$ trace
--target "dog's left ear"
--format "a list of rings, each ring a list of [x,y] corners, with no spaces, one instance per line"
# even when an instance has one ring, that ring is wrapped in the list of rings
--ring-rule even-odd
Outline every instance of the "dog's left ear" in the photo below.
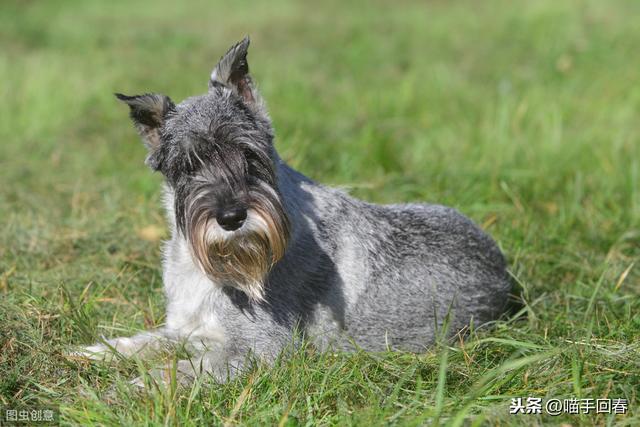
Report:
[[[120,100],[126,103],[130,108],[130,116],[144,143],[151,153],[160,145],[161,139],[160,131],[168,114],[175,109],[175,105],[168,96],[157,94],[149,94],[130,96],[117,93],[114,95]]]
[[[249,75],[249,68],[247,60],[247,54],[250,41],[248,36],[241,41],[232,46],[220,60],[211,73],[209,84],[209,88],[211,89],[218,85],[223,85],[231,89],[248,103],[253,104],[256,100],[255,88]]]

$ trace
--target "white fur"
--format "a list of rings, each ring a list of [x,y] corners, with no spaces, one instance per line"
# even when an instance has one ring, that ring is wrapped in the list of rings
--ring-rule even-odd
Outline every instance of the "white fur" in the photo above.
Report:
[[[165,243],[163,251],[163,282],[167,301],[166,314],[166,325],[157,332],[142,332],[131,337],[120,337],[90,346],[84,347],[81,351],[71,352],[75,356],[87,357],[96,360],[111,360],[115,352],[127,357],[138,355],[142,356],[160,349],[169,342],[182,342],[198,352],[206,351],[220,346],[225,340],[225,334],[215,313],[211,311],[210,301],[220,296],[222,287],[210,279],[195,264],[186,241],[175,229],[174,195],[169,187],[165,185],[163,201],[165,206],[169,224],[172,224],[171,239]],[[255,214],[249,216],[245,227],[251,228],[265,226]],[[216,227],[225,233],[216,230],[211,232],[211,238],[227,238],[232,237],[223,233],[233,234]],[[184,368],[194,365],[189,361],[180,361],[178,365]],[[142,378],[133,379],[133,384],[143,385]]]

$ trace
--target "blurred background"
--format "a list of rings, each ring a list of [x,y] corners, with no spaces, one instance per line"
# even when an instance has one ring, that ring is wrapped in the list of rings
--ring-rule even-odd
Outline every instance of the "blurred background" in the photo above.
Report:
[[[252,38],[249,60],[252,73],[267,102],[277,133],[277,148],[287,161],[314,179],[348,188],[355,195],[377,202],[428,201],[454,205],[481,223],[487,221],[505,229],[507,248],[531,247],[526,237],[543,235],[566,244],[607,246],[639,219],[638,160],[638,110],[640,101],[637,53],[640,31],[634,18],[640,11],[640,3],[633,1],[476,1],[381,2],[273,2],[150,1],[4,1],[0,18],[0,216],[4,219],[1,240],[3,269],[38,270],[29,279],[16,273],[14,280],[60,280],[68,263],[95,254],[101,264],[108,244],[156,250],[130,240],[132,231],[152,225],[163,228],[158,200],[160,177],[143,166],[145,152],[127,118],[126,107],[115,101],[113,93],[161,92],[176,100],[205,91],[210,70],[229,46],[247,34]],[[570,232],[571,228],[585,233],[589,240]]]
[[[145,151],[127,117],[127,108],[116,101],[112,93],[161,92],[176,101],[206,91],[210,70],[229,46],[250,34],[249,66],[270,110],[277,136],[276,146],[284,160],[313,179],[347,188],[353,195],[378,203],[422,201],[452,205],[474,219],[500,242],[528,299],[538,299],[541,323],[529,323],[519,332],[544,339],[585,331],[585,316],[609,310],[615,319],[608,323],[597,317],[589,332],[628,344],[638,339],[638,272],[630,267],[640,257],[640,76],[640,25],[640,2],[587,0],[489,1],[269,1],[41,1],[3,0],[0,9],[0,248],[0,331],[6,342],[24,342],[30,345],[5,347],[5,397],[48,383],[57,363],[27,349],[41,347],[56,353],[63,344],[92,341],[97,336],[162,324],[159,240],[167,236],[159,196],[161,177],[144,167]],[[86,329],[68,316],[83,305]],[[589,302],[597,284],[600,294]]]

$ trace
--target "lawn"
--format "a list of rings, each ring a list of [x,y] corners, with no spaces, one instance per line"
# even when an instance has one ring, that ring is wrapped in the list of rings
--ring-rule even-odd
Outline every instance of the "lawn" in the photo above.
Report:
[[[0,322],[0,406],[7,408],[55,407],[63,424],[230,425],[409,425],[432,424],[472,425],[553,424],[640,425],[640,57],[640,1],[486,1],[310,2],[112,1],[3,1],[0,16]],[[260,366],[226,385],[201,382],[188,389],[160,388],[139,394],[126,382],[158,361],[117,361],[109,366],[64,356],[72,346],[161,325],[164,319],[160,261],[161,240],[168,235],[159,200],[161,177],[143,166],[145,151],[127,117],[127,110],[112,93],[162,92],[176,100],[205,91],[210,70],[227,47],[247,34],[252,37],[249,62],[275,123],[278,151],[291,165],[316,180],[348,189],[355,196],[379,203],[418,201],[453,205],[485,228],[503,248],[525,306],[516,314],[455,341],[444,341],[421,354],[322,354],[309,347],[271,367]],[[511,398],[627,398],[627,414],[509,415]]]

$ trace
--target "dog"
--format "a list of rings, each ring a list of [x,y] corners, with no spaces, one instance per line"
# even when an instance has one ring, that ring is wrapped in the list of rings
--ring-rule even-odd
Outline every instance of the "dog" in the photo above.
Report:
[[[146,165],[164,176],[164,204],[172,235],[163,250],[163,280],[167,303],[165,327],[130,337],[114,338],[83,349],[81,355],[100,360],[116,353],[126,356],[142,356],[182,342],[191,357],[177,363],[177,375],[191,380],[204,372],[223,382],[242,371],[249,356],[271,363],[298,335],[322,349],[381,351],[394,350],[420,352],[432,345],[445,325],[449,335],[495,320],[504,312],[511,285],[504,258],[496,243],[470,220],[452,208],[426,204],[375,205],[351,197],[343,191],[318,184],[285,164],[274,148],[274,132],[267,110],[250,76],[247,57],[248,37],[231,47],[211,72],[207,93],[187,99],[176,105],[165,95],[115,96],[130,107],[130,116],[148,150]]]

